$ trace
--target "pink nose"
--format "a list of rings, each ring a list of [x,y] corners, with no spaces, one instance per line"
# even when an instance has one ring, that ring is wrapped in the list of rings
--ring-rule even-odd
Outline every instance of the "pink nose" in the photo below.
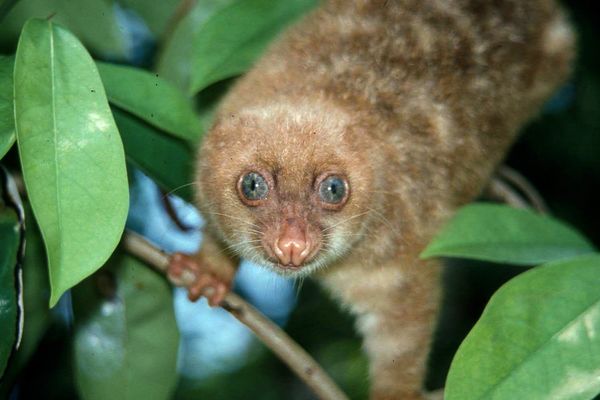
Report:
[[[310,245],[306,238],[304,230],[297,224],[295,220],[291,219],[285,222],[280,236],[275,241],[273,248],[275,254],[279,260],[280,263],[285,266],[292,265],[298,268],[305,261],[310,251]]]

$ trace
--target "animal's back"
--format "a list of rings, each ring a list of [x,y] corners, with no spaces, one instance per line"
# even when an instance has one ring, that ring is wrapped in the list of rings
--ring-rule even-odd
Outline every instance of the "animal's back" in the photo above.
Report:
[[[513,109],[533,100],[542,100],[567,76],[573,54],[573,36],[561,10],[553,0],[520,1],[516,0],[330,0],[292,29],[270,51],[244,81],[245,85],[272,91],[273,96],[287,97],[318,92],[360,107],[366,103],[380,117],[399,120],[389,116],[420,95],[441,103],[459,104],[466,108],[485,106],[510,97]],[[243,94],[243,84],[235,94]]]
[[[404,205],[410,209],[402,215],[408,228],[407,214],[413,220],[415,229],[429,221],[433,231],[437,229],[438,219],[444,219],[450,211],[478,195],[523,124],[533,116],[547,98],[568,76],[574,52],[574,37],[560,7],[553,0],[330,0],[286,33],[247,76],[232,91],[222,107],[223,114],[234,113],[250,105],[289,104],[320,100],[339,105],[363,127],[361,134],[371,136],[375,155],[371,163],[376,167],[389,169],[384,187],[400,192]],[[379,211],[394,220],[390,210]]]

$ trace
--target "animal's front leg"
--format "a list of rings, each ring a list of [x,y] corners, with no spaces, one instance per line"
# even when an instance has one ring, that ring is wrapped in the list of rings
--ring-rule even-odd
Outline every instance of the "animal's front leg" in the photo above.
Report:
[[[371,391],[371,400],[406,400],[427,398],[423,390],[423,384],[427,361],[439,306],[440,282],[440,266],[435,262],[414,260],[409,266],[392,263],[382,266],[363,267],[359,270],[338,271],[340,276],[346,273],[362,275],[351,279],[342,278],[327,282],[333,291],[338,293],[357,315],[357,328],[363,336],[363,344],[370,363]]]
[[[235,274],[235,268],[237,261],[224,254],[223,250],[217,241],[207,231],[204,237],[204,241],[202,247],[199,252],[193,255],[188,255],[181,253],[176,253],[171,256],[167,272],[172,278],[181,279],[183,274],[188,274],[194,282],[187,286],[189,299],[195,301],[202,296],[206,296],[211,306],[218,305],[225,297],[231,288],[231,283]]]

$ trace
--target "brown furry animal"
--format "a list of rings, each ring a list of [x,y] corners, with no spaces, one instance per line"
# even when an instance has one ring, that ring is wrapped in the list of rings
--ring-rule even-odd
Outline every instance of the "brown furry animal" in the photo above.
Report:
[[[196,258],[198,265],[176,263],[173,273],[179,273],[183,265],[199,272],[198,284],[190,289],[190,298],[198,298],[202,289],[212,285],[218,290],[209,298],[214,305],[223,298],[239,257],[245,257],[290,277],[314,274],[355,315],[370,362],[373,399],[422,399],[421,386],[439,299],[439,262],[419,260],[419,254],[454,210],[479,195],[518,131],[568,75],[573,54],[573,34],[554,0],[330,0],[285,33],[247,75],[230,91],[200,149],[197,167],[198,205],[208,221],[205,244]]]

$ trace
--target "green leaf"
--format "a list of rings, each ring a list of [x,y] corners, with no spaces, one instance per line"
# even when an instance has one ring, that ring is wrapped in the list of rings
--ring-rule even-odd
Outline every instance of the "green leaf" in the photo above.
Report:
[[[591,399],[600,392],[600,255],[593,254],[566,261],[555,262],[533,269],[518,276],[505,285],[493,296],[480,319],[460,347],[452,363],[445,390],[445,398],[449,400],[492,399],[500,400],[527,399]]]
[[[194,41],[192,79],[190,92],[194,94],[214,83],[224,79],[238,75],[249,69],[257,58],[261,55],[267,46],[284,28],[316,5],[317,0],[294,0],[275,2],[271,0],[246,0],[236,2],[215,14],[205,23],[197,34]]]
[[[108,266],[73,289],[73,300],[75,323],[74,354],[76,378],[80,395],[86,400],[125,399],[168,399],[177,381],[176,366],[178,343],[178,333],[173,308],[170,286],[164,278],[133,258],[118,253]]]
[[[16,340],[18,324],[17,323],[19,283],[16,274],[18,252],[21,238],[20,233],[20,224],[19,219],[15,211],[5,205],[0,195],[0,332],[3,332],[0,336],[0,377],[2,377]],[[0,192],[4,190],[0,187]]]
[[[194,112],[190,102],[185,96],[168,82],[157,76],[136,68],[98,62],[97,64],[110,102],[114,105],[127,111],[155,126],[178,137],[194,143],[198,141],[202,132],[199,118]]]
[[[14,57],[11,57],[0,55],[0,158],[1,160],[14,143],[16,139],[14,128],[13,91],[13,79]]]
[[[187,144],[181,140],[172,137],[153,128],[137,118],[121,110],[113,109],[114,117],[122,136],[123,143],[128,161],[148,175],[166,192],[172,193],[181,197],[189,202],[193,201],[193,152]]]
[[[124,226],[128,208],[128,189],[123,148],[94,62],[74,36],[64,29],[50,22],[32,19],[25,26],[19,42],[15,64],[15,115],[16,131],[24,180],[32,207],[46,246],[49,263],[51,290],[50,306],[55,305],[60,295],[103,265],[119,242]]]
[[[190,82],[190,78],[192,71],[192,63],[193,41],[189,38],[194,38],[201,29],[205,21],[217,11],[227,5],[231,4],[234,0],[215,0],[211,1],[203,1],[197,2],[190,12],[181,20],[158,53],[159,58],[156,69],[160,76],[172,83],[182,91],[188,93]]]
[[[512,208],[507,206],[481,203],[469,205],[462,208],[434,239],[421,255],[422,259],[436,256],[469,258],[502,263],[524,265],[533,265],[551,261],[570,258],[577,255],[593,252],[595,248],[587,239],[566,225],[550,217],[537,214],[531,211]]]
[[[25,22],[34,17],[45,19],[50,17],[53,22],[62,24],[75,34],[91,51],[98,52],[104,57],[121,58],[127,56],[129,45],[123,29],[119,24],[115,10],[115,4],[113,0],[20,0],[13,8],[0,25],[0,45],[13,47]]]

